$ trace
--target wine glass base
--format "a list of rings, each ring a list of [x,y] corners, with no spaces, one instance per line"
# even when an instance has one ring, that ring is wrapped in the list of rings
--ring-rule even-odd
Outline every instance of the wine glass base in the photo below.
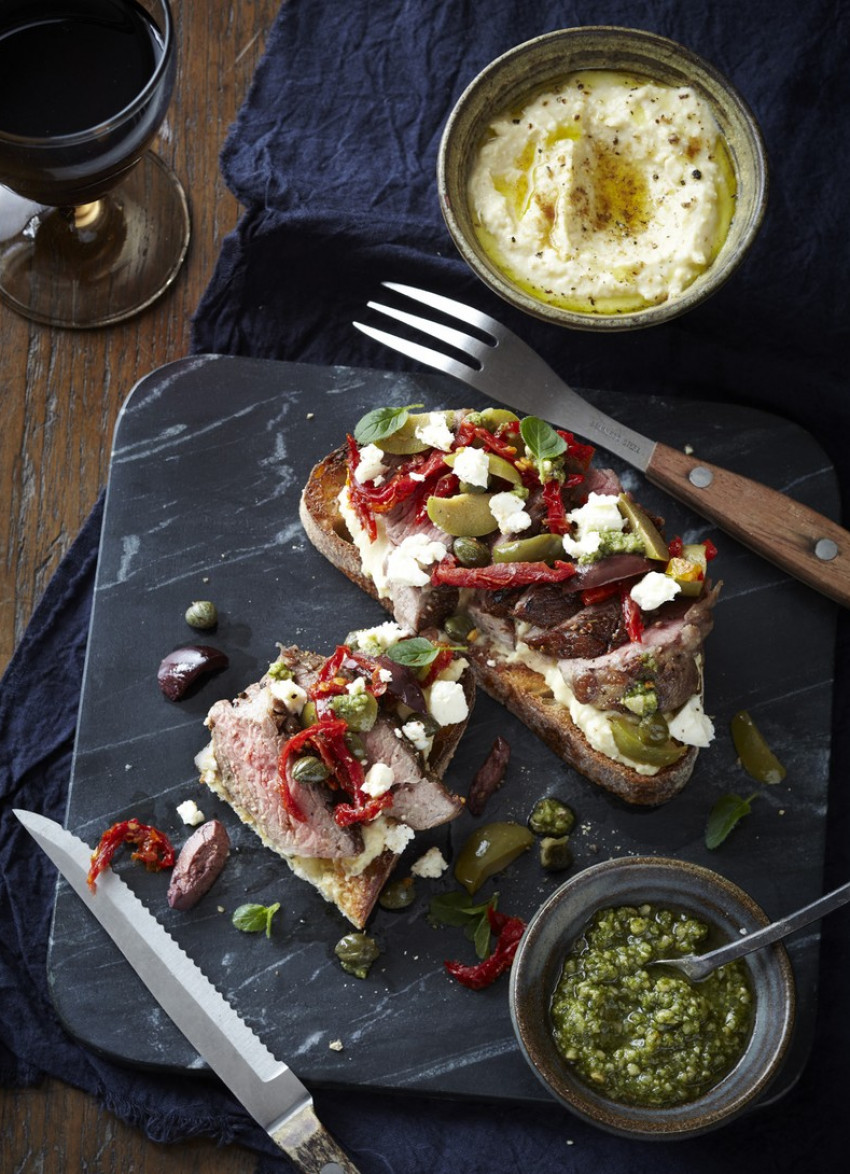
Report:
[[[46,208],[25,200],[0,186],[0,298],[20,314],[43,324],[73,328],[101,327],[127,319],[149,306],[172,284],[185,258],[191,233],[186,195],[175,173],[156,155],[148,151],[109,193],[96,202],[76,209]]]

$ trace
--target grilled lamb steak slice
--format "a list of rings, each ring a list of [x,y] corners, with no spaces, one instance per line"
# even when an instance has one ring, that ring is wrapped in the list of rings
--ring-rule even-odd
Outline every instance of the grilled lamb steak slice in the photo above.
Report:
[[[603,656],[629,640],[625,630],[620,599],[616,596],[597,604],[582,608],[570,618],[550,628],[532,628],[524,635],[524,641],[531,647],[557,659],[593,659]]]
[[[454,818],[463,809],[463,801],[447,790],[439,780],[423,769],[420,757],[412,743],[403,735],[399,737],[396,731],[398,727],[386,720],[378,720],[372,730],[361,735],[368,762],[382,762],[391,767],[394,773],[393,802],[387,813],[418,831],[437,826]]]

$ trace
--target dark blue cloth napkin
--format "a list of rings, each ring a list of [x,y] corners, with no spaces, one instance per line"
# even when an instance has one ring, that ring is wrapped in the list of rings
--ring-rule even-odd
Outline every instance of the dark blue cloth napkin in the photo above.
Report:
[[[793,418],[818,439],[836,468],[845,503],[850,489],[846,361],[850,258],[845,207],[850,186],[850,157],[845,149],[850,9],[831,0],[738,0],[535,3],[518,0],[290,0],[281,10],[247,101],[221,156],[225,177],[247,212],[227,242],[194,321],[194,350],[332,364],[396,368],[405,362],[363,338],[349,326],[384,280],[398,279],[448,293],[490,312],[517,331],[577,385],[751,404]],[[479,69],[512,45],[552,29],[584,24],[618,24],[655,30],[689,46],[726,72],[755,111],[764,132],[771,168],[770,206],[763,229],[742,270],[702,308],[662,328],[605,338],[557,330],[514,314],[466,272],[441,223],[434,176],[438,140],[452,104]],[[202,1134],[255,1147],[262,1172],[286,1168],[286,1161],[216,1083],[126,1070],[90,1053],[65,1034],[52,1009],[44,968],[55,878],[10,813],[18,805],[63,819],[101,516],[98,504],[47,592],[1,685],[0,718],[0,1078],[7,1086],[34,1083],[47,1074],[83,1088],[156,1140],[177,1141]],[[669,1144],[632,1142],[601,1133],[553,1105],[527,1109],[318,1091],[316,1108],[366,1174],[431,1174],[435,1171],[575,1171],[579,1174],[705,1174],[747,1167],[758,1172],[831,1171],[843,1165],[847,1090],[850,1085],[850,916],[839,911],[824,922],[819,1012],[812,1056],[797,1085],[781,1101],[702,1139]],[[850,737],[846,729],[850,624],[843,613],[839,621],[833,754],[825,888],[850,879]]]

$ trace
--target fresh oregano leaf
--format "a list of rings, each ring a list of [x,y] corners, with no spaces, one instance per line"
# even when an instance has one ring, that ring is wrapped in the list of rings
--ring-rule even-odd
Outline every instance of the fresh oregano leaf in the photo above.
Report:
[[[536,463],[540,472],[543,461],[554,459],[566,451],[567,443],[549,423],[535,416],[528,416],[521,421],[520,430],[524,442],[528,451]]]
[[[235,927],[243,932],[256,933],[265,931],[267,937],[271,937],[271,926],[273,917],[280,908],[280,902],[267,906],[249,903],[239,906],[232,915],[232,923]]]
[[[359,445],[374,443],[395,433],[406,423],[410,410],[414,408],[421,408],[423,404],[414,404],[400,407],[383,407],[371,410],[359,420],[354,431],[354,437]]]
[[[412,637],[412,638],[400,641],[390,646],[387,650],[388,657],[396,663],[409,668],[418,668],[425,667],[433,662],[441,650],[425,637]]]
[[[746,799],[734,793],[728,793],[719,798],[709,814],[705,834],[705,844],[708,849],[713,849],[719,846],[736,826],[741,819],[750,813],[752,800],[757,796],[753,795]]]

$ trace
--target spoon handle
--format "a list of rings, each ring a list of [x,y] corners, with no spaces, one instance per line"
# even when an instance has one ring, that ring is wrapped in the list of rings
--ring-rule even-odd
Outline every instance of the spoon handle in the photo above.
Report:
[[[704,955],[698,956],[698,961],[706,965],[700,969],[706,974],[718,967],[775,942],[847,903],[850,899],[850,881],[797,911],[757,931],[746,935]]]

